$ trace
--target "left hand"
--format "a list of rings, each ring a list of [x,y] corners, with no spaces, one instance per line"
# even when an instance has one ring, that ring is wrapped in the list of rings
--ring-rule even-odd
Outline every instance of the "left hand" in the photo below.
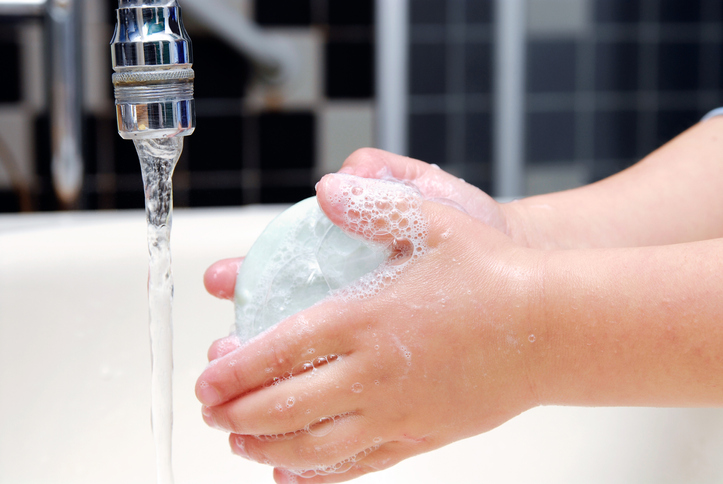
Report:
[[[427,253],[408,264],[394,282],[368,298],[330,298],[283,321],[260,336],[242,344],[232,337],[216,342],[209,352],[212,362],[199,379],[196,388],[207,424],[231,432],[230,441],[234,453],[276,467],[276,482],[292,482],[294,474],[309,478],[303,482],[339,482],[391,466],[406,458],[491,429],[538,403],[534,386],[537,379],[534,346],[528,343],[528,336],[539,330],[530,319],[530,308],[539,289],[537,252],[516,246],[509,237],[457,209],[431,202],[420,202],[421,214],[427,222]],[[361,222],[350,222],[349,211],[337,202],[345,181],[337,176],[324,177],[317,190],[321,207],[334,223],[350,232],[379,239],[404,239],[384,218],[362,210]],[[356,185],[374,200],[381,182],[351,177]],[[212,292],[227,283],[223,277],[210,284]]]

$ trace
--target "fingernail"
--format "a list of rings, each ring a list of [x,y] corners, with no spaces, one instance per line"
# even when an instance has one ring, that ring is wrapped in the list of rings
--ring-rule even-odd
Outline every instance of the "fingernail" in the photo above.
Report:
[[[203,414],[203,419],[204,421],[209,427],[218,429],[218,426],[216,424],[215,420],[211,414],[204,411]],[[206,408],[208,407],[203,407]]]
[[[220,403],[221,399],[220,395],[216,389],[212,386],[205,382],[201,382],[199,390],[197,396],[201,403],[207,406],[213,406]]]
[[[212,413],[210,408],[211,407],[203,405],[205,406],[202,406],[202,412],[204,416],[209,417],[210,417]]]

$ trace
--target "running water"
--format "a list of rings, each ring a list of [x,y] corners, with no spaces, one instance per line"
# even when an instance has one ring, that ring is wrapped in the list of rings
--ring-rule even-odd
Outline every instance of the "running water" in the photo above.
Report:
[[[171,138],[134,140],[141,165],[144,185],[146,214],[148,227],[149,273],[148,283],[150,332],[152,365],[152,425],[155,443],[158,484],[173,484],[171,455],[172,419],[172,379],[173,367],[172,344],[172,309],[173,287],[170,250],[169,244],[173,203],[172,196],[172,175],[183,148],[183,137]]]

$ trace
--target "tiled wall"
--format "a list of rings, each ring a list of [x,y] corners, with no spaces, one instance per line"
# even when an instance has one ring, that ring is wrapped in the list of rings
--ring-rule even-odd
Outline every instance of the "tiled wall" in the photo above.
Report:
[[[537,193],[584,184],[621,170],[697,121],[705,112],[723,102],[723,3],[718,0],[528,0],[526,128],[527,193]],[[194,21],[187,12],[184,18],[194,43],[198,129],[189,139],[174,178],[176,206],[236,205],[250,203],[293,202],[313,193],[313,186],[321,174],[335,170],[353,149],[374,144],[374,0],[227,0],[263,26],[292,40],[299,53],[299,73],[290,84],[275,89],[256,85],[245,59]],[[409,148],[412,156],[434,163],[493,193],[491,169],[492,144],[494,0],[410,0]],[[139,168],[133,145],[117,137],[112,108],[109,49],[116,0],[85,0],[84,51],[84,124],[86,169],[82,207],[89,209],[140,208],[143,203]],[[50,180],[50,160],[42,24],[0,21],[0,139],[20,166],[22,175],[33,180],[33,208],[48,211],[57,208]],[[16,211],[21,207],[10,185],[7,170],[0,165],[0,212]]]
[[[723,3],[718,0],[528,0],[526,130],[526,184],[528,194],[564,189],[593,181],[623,169],[697,121],[705,112],[723,103]],[[491,183],[491,74],[493,67],[493,0],[411,0],[411,74],[410,155],[431,161],[481,187],[495,191]]]
[[[185,149],[174,176],[175,206],[210,206],[294,202],[313,194],[313,187],[321,174],[338,169],[347,154],[359,147],[373,145],[374,95],[373,0],[228,0],[234,6],[272,32],[290,39],[298,51],[299,71],[292,82],[280,88],[268,88],[254,82],[251,69],[244,57],[213,36],[186,11],[183,18],[193,41],[197,116],[197,130],[185,140]],[[84,53],[85,86],[84,153],[86,166],[81,207],[87,209],[141,208],[143,203],[140,172],[133,144],[117,137],[113,108],[109,46],[117,0],[85,0]],[[8,75],[0,76],[0,136],[16,152],[14,157],[34,180],[33,205],[36,210],[57,209],[50,178],[49,131],[43,67],[43,39],[41,22],[30,22],[7,22],[0,24],[0,62],[10,67]],[[0,166],[0,212],[16,211],[21,208],[4,171]]]

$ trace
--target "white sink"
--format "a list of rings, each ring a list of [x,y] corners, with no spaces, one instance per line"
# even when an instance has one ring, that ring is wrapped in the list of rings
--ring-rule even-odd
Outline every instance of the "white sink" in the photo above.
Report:
[[[150,353],[147,322],[145,220],[142,211],[123,212],[1,216],[0,224],[0,483],[155,483],[155,462],[150,423]],[[387,471],[358,479],[360,483],[705,483],[723,483],[723,409],[591,409],[550,407],[535,409],[486,434],[407,461]],[[206,365],[206,349],[214,339],[226,335],[233,321],[233,304],[207,296],[201,282],[204,269],[218,259],[242,255],[280,207],[252,207],[243,209],[176,211],[172,237],[173,266],[176,285],[174,309],[175,361],[174,469],[177,483],[272,483],[270,468],[246,462],[230,453],[225,435],[204,425],[193,390],[196,378]]]

